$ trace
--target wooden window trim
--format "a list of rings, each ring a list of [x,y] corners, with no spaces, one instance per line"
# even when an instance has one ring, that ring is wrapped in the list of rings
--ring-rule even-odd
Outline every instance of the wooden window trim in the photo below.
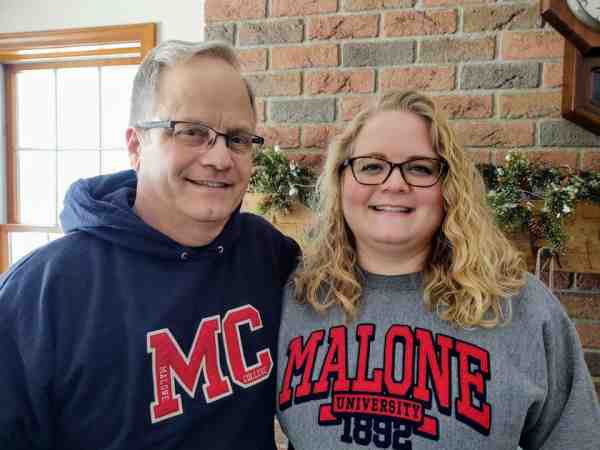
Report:
[[[23,70],[140,64],[145,56],[156,44],[156,24],[151,23],[129,25],[58,30],[49,31],[0,34],[0,64],[4,65],[6,152],[6,164],[7,224],[0,224],[0,271],[4,271],[8,268],[9,258],[9,245],[8,236],[10,232],[38,231],[43,232],[61,232],[57,227],[39,226],[20,224],[17,200],[16,171],[16,119],[17,101],[15,97],[16,73]],[[132,44],[125,48],[114,47],[81,49],[86,46],[109,46],[115,44]],[[24,50],[51,49],[42,55],[23,54]],[[71,50],[74,46],[79,49]]]
[[[34,63],[41,60],[47,64],[66,62],[73,58],[78,58],[82,61],[90,57],[94,58],[94,65],[98,65],[99,60],[111,60],[120,54],[129,53],[138,53],[133,64],[139,64],[148,51],[155,46],[156,27],[155,23],[144,23],[142,24],[87,28],[75,28],[71,29],[36,32],[12,33],[0,34],[0,62],[7,64]],[[119,48],[105,49],[89,49],[69,50],[69,48],[86,46],[109,45],[115,44],[134,44],[140,46],[126,49]],[[52,53],[40,55],[21,53],[25,51],[37,50],[39,49],[55,49],[56,51]]]
[[[6,218],[7,224],[13,224],[18,223],[18,213],[16,196],[16,139],[15,126],[17,118],[17,110],[15,94],[16,88],[16,71],[14,66],[8,66],[5,72],[5,104],[6,136],[5,148],[6,162]]]

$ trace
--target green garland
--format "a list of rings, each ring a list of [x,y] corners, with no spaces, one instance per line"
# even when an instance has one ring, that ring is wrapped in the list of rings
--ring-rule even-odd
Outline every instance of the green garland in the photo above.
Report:
[[[488,200],[494,211],[499,225],[508,232],[529,231],[531,239],[546,240],[550,245],[550,250],[554,253],[561,253],[564,249],[568,236],[564,230],[565,219],[572,215],[578,201],[588,201],[600,204],[600,173],[563,168],[551,167],[539,161],[530,161],[523,152],[510,152],[506,157],[506,164],[503,168],[487,165],[479,165],[480,169],[488,188]],[[541,208],[535,206],[536,199],[543,204]]]
[[[265,198],[259,205],[259,213],[266,214],[275,212],[288,213],[293,203],[297,201],[309,207],[313,198],[316,176],[310,169],[298,165],[294,162],[289,160],[285,153],[279,150],[278,146],[267,148],[255,154],[254,161],[255,170],[250,181],[250,192],[267,194]]]
[[[574,211],[578,201],[588,201],[600,204],[600,172],[581,171],[568,168],[551,167],[544,163],[534,160],[530,161],[524,152],[512,151],[506,157],[506,165],[499,167],[489,164],[478,165],[488,190],[488,200],[502,229],[509,232],[527,231],[532,239],[537,241],[544,240],[548,242],[553,253],[563,252],[568,237],[564,230],[564,222]],[[276,212],[287,214],[293,203],[297,201],[309,207],[313,200],[316,174],[308,168],[300,166],[289,160],[285,153],[276,146],[257,153],[254,158],[255,171],[250,180],[250,192],[268,194],[259,206],[259,213],[264,214]]]

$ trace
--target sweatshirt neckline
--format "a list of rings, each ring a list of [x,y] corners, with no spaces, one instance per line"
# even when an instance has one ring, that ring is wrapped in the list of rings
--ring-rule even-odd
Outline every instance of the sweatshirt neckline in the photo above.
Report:
[[[360,271],[364,280],[364,284],[366,288],[381,288],[390,289],[415,290],[422,288],[423,276],[423,272],[418,272],[405,274],[391,275],[375,274],[362,269]]]

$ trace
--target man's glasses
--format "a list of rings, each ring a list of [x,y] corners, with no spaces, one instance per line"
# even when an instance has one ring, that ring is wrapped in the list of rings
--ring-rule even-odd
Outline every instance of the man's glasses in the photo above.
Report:
[[[387,181],[395,167],[398,167],[405,182],[409,185],[415,187],[429,187],[435,185],[445,172],[447,166],[445,161],[433,158],[421,158],[409,160],[402,163],[393,163],[383,158],[368,156],[360,156],[347,159],[342,162],[339,168],[340,174],[346,167],[350,166],[355,179],[359,184],[368,185],[380,185]]]
[[[264,138],[246,132],[240,131],[229,133],[222,133],[200,122],[195,122],[167,120],[163,121],[156,121],[142,122],[137,124],[138,128],[145,129],[162,128],[169,129],[174,140],[179,144],[190,147],[204,147],[211,148],[215,144],[218,137],[220,136],[224,137],[226,146],[235,153],[242,154],[248,154],[261,147],[264,143]]]

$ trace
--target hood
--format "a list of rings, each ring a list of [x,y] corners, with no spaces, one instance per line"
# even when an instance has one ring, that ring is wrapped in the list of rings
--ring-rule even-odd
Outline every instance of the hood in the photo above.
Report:
[[[71,185],[65,197],[64,208],[60,216],[62,227],[65,233],[82,231],[117,245],[136,251],[172,259],[181,259],[184,252],[190,257],[194,253],[222,254],[239,237],[240,219],[239,208],[234,212],[222,231],[211,243],[205,246],[192,248],[183,246],[147,224],[134,212],[133,207],[136,195],[137,177],[134,170],[120,172],[79,180]]]

